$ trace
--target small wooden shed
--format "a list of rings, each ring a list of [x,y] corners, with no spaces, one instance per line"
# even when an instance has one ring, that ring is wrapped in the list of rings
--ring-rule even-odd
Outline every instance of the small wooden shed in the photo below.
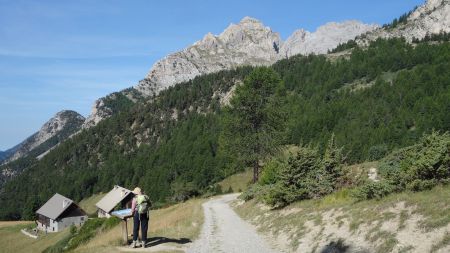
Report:
[[[81,226],[88,218],[87,214],[72,200],[61,195],[57,193],[52,197],[48,200],[40,209],[36,211],[38,218],[37,222],[38,224],[38,229],[43,230],[49,232],[57,232],[62,230],[72,225]]]
[[[131,208],[131,202],[135,194],[131,191],[127,189],[117,185],[115,185],[112,190],[105,195],[96,205],[98,209],[98,217],[104,217],[108,218],[111,217],[111,213],[117,205],[121,208]]]

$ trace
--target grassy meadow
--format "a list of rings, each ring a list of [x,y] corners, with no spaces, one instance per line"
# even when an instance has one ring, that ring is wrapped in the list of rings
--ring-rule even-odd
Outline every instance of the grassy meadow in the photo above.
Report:
[[[12,253],[10,252],[19,253],[41,252],[69,234],[68,228],[64,231],[57,233],[49,233],[46,235],[41,234],[41,235],[38,239],[34,239],[27,236],[23,234],[20,230],[28,227],[35,224],[33,222],[21,221],[16,222],[0,222],[0,252],[3,253]]]
[[[226,192],[231,188],[233,192],[241,192],[246,190],[251,182],[253,174],[251,169],[248,169],[244,171],[230,176],[218,183],[223,191]]]
[[[103,198],[106,194],[107,193],[99,193],[92,195],[92,196],[82,200],[81,202],[80,200],[79,206],[89,215],[95,215],[97,211],[97,207],[94,205]]]

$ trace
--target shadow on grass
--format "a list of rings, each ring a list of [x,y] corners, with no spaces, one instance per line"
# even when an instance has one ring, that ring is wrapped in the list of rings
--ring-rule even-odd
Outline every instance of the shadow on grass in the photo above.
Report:
[[[349,251],[350,246],[346,245],[342,239],[337,240],[339,241],[333,241],[326,245],[320,252],[321,253],[348,253]]]
[[[146,247],[151,247],[166,243],[170,243],[185,244],[193,242],[188,238],[184,238],[176,239],[164,237],[151,237],[147,239]]]

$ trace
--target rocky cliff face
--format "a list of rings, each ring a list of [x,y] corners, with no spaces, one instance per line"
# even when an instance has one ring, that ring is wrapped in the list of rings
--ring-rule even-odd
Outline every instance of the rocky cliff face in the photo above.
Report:
[[[219,35],[207,34],[203,39],[180,51],[168,55],[154,64],[145,78],[132,88],[136,92],[130,93],[130,89],[123,93],[133,101],[136,94],[147,99],[157,94],[162,90],[181,82],[187,81],[197,76],[232,68],[243,65],[269,65],[279,60],[296,54],[325,53],[339,44],[368,31],[375,29],[376,25],[369,25],[356,21],[348,21],[341,23],[329,23],[319,28],[313,33],[299,29],[284,43],[279,34],[273,31],[254,18],[245,17],[237,24],[232,24]],[[104,97],[95,102],[91,114],[83,127],[90,127],[113,113],[104,103]]]
[[[218,36],[208,33],[202,40],[198,41],[191,46],[181,51],[169,55],[154,64],[146,77],[147,82],[142,82],[134,88],[146,96],[152,95],[177,83],[189,80],[199,75],[210,73],[243,65],[269,65],[280,59],[298,54],[322,54],[342,43],[354,38],[359,35],[377,28],[377,26],[364,24],[358,21],[348,21],[341,23],[332,22],[320,27],[313,33],[302,30],[296,31],[284,44],[278,33],[272,31],[269,27],[265,27],[261,22],[253,18],[245,17],[240,23],[231,25]]]
[[[369,41],[381,38],[404,37],[407,41],[412,41],[413,38],[422,39],[428,34],[433,34],[443,32],[450,32],[450,0],[427,0],[425,4],[419,7],[408,16],[406,23],[400,24],[394,28],[380,28],[368,33],[365,37],[358,41],[361,43],[366,43]]]
[[[189,80],[199,75],[232,68],[241,65],[265,65],[270,64],[279,59],[278,53],[282,42],[279,34],[274,32],[257,20],[246,16],[239,24],[232,24],[227,28],[218,36],[209,33],[201,40],[196,42],[191,46],[180,51],[169,55],[155,63],[146,77],[146,82],[140,83],[134,88],[146,96],[152,95],[177,83]]]
[[[3,161],[7,155],[7,153],[3,151],[0,151],[0,164],[2,160]]]
[[[57,113],[57,114],[43,125],[40,130],[10,150],[12,150],[4,162],[10,162],[15,160],[28,154],[42,145],[48,141],[52,138],[57,138],[53,142],[49,143],[44,147],[41,147],[39,151],[36,155],[37,156],[46,151],[50,149],[61,141],[67,138],[72,134],[78,131],[81,127],[85,120],[85,118],[76,112],[74,111],[65,110]]]
[[[105,106],[105,98],[100,98],[94,102],[94,104],[92,107],[91,114],[87,117],[85,121],[82,125],[82,128],[88,128],[94,126],[100,122],[101,120],[106,118],[112,115],[112,111],[109,107]]]
[[[355,20],[347,21],[341,23],[331,22],[320,27],[313,33],[301,29],[296,31],[286,40],[281,49],[281,57],[288,57],[299,54],[305,55],[313,53],[316,54],[324,54],[328,52],[328,50],[335,48],[338,44],[347,42],[349,40],[353,39],[357,36],[378,28],[378,26],[373,24],[371,25],[365,24]]]

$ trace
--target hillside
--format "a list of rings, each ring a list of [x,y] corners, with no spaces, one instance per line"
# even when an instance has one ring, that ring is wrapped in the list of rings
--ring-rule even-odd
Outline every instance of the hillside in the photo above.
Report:
[[[0,163],[1,163],[9,157],[10,157],[12,152],[14,151],[10,149],[9,149],[5,151],[0,151]]]
[[[132,188],[138,184],[147,191],[154,200],[161,203],[185,199],[205,192],[211,184],[241,169],[242,165],[223,151],[218,143],[221,130],[222,107],[226,103],[224,99],[236,84],[240,83],[253,67],[242,67],[234,70],[205,75],[162,91],[152,103],[137,104],[100,123],[95,127],[85,130],[57,147],[39,161],[33,161],[24,174],[7,183],[0,194],[0,218],[5,219],[18,219],[27,217],[55,191],[77,200],[81,199],[94,193],[107,191],[113,183]],[[286,111],[288,120],[283,144],[312,143],[322,148],[333,132],[339,145],[344,145],[349,163],[380,158],[391,150],[412,144],[425,132],[435,130],[449,130],[450,120],[447,109],[449,105],[449,72],[444,70],[449,68],[450,46],[448,42],[435,43],[421,42],[413,46],[400,39],[373,41],[369,47],[353,48],[349,56],[330,61],[324,56],[295,56],[278,62],[271,67],[282,77],[287,94],[285,106],[277,109]],[[344,89],[354,82],[373,84],[357,90]],[[18,197],[23,199],[21,206],[14,200]]]
[[[396,18],[389,24],[387,24],[381,28],[369,32],[359,38],[359,42],[365,42],[381,38],[404,37],[407,41],[411,41],[415,39],[423,39],[428,35],[442,33],[440,32],[449,33],[450,31],[450,19],[448,15],[450,11],[450,2],[447,0],[428,0],[422,5],[417,7],[409,12],[404,14],[398,18]]]
[[[80,130],[85,118],[76,112],[75,111],[65,110],[58,113],[44,124],[41,129],[29,137],[19,144],[3,153],[3,159],[0,159],[0,189],[4,182],[20,174],[23,170],[37,159],[42,157],[53,148]]]
[[[16,160],[27,155],[32,151],[39,148],[40,152],[35,153],[39,155],[55,145],[80,129],[82,123],[85,120],[83,116],[74,111],[65,110],[58,113],[45,123],[43,125],[40,130],[29,137],[19,144],[9,150],[5,151],[5,153],[9,153],[9,157],[7,157],[5,163]],[[45,148],[42,144],[47,141]],[[48,143],[50,139],[54,139]]]
[[[383,199],[358,202],[351,198],[348,191],[335,193],[319,200],[310,200],[297,202],[280,210],[270,210],[270,208],[255,201],[244,202],[242,201],[235,203],[234,208],[244,219],[255,225],[266,238],[271,238],[270,242],[280,251],[289,252],[418,252],[448,252],[450,248],[450,243],[448,231],[450,227],[447,211],[450,190],[449,186],[435,188],[430,191],[415,193],[410,192],[393,195]]]

